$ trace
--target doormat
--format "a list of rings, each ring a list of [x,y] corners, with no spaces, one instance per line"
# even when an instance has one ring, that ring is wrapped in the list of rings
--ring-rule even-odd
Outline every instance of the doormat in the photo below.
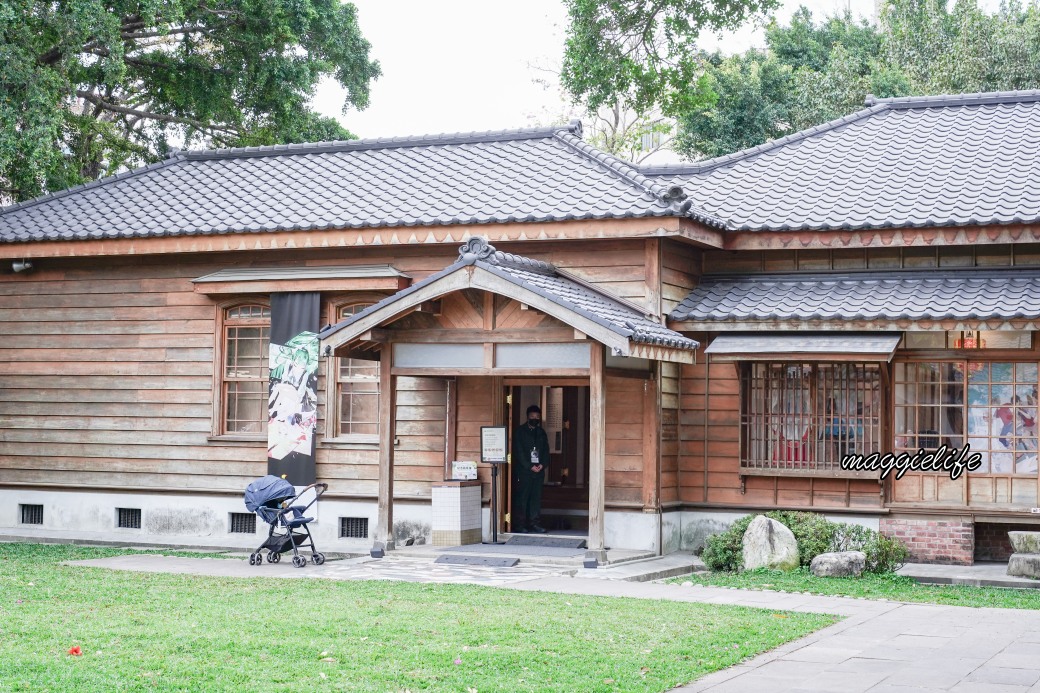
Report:
[[[497,557],[469,555],[449,555],[445,554],[438,557],[434,562],[438,564],[467,565],[485,567],[514,567],[519,563],[519,559],[515,557]]]
[[[512,545],[578,549],[583,549],[587,548],[586,539],[578,537],[555,537],[532,535],[513,535],[507,540],[506,545]]]

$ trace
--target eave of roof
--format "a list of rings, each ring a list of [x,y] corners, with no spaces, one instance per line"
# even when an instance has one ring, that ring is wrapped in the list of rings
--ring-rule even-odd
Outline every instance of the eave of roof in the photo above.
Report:
[[[1020,268],[995,269],[967,268],[963,269],[863,271],[836,274],[780,273],[766,275],[706,276],[669,315],[669,320],[691,330],[697,323],[716,324],[731,322],[768,321],[971,320],[1040,320],[1040,269]]]

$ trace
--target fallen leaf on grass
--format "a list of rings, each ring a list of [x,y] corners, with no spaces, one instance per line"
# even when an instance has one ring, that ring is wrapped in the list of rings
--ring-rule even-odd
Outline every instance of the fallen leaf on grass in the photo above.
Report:
[[[778,618],[787,619],[788,617],[787,615],[779,614],[773,613],[775,614],[772,614],[773,617]]]
[[[334,663],[338,661],[334,658],[330,657],[326,657],[319,660],[320,662]]]
[[[614,679],[611,678],[607,678],[603,680],[604,685],[605,684],[612,684],[615,682]]]
[[[80,646],[74,646],[68,650],[68,654],[74,656],[82,656],[82,651]]]
[[[650,671],[650,669],[651,668],[643,666],[645,667],[641,667],[640,672],[641,676],[645,677]]]

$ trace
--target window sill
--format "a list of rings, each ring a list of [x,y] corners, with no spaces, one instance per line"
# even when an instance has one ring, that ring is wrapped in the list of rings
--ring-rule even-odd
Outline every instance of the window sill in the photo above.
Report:
[[[207,441],[213,443],[266,443],[268,439],[266,434],[224,434],[220,435],[212,435],[207,437]]]
[[[352,437],[346,436],[345,437],[329,438],[322,439],[320,443],[320,447],[353,449],[364,450],[378,450],[379,442],[378,436],[356,436]]]
[[[799,468],[790,468],[740,467],[738,472],[742,476],[792,477],[812,477],[854,479],[868,479],[879,480],[880,470],[862,471],[835,469],[821,469],[809,467]]]

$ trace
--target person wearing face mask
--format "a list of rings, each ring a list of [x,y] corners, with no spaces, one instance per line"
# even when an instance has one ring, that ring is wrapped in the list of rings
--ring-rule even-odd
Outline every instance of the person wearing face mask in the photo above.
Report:
[[[549,444],[547,435],[541,426],[541,410],[536,404],[527,408],[527,422],[520,425],[513,434],[512,456],[514,475],[517,489],[516,502],[513,512],[517,517],[512,526],[519,532],[546,533],[545,529],[538,524],[540,514],[542,489],[544,483],[546,468],[549,462]]]

